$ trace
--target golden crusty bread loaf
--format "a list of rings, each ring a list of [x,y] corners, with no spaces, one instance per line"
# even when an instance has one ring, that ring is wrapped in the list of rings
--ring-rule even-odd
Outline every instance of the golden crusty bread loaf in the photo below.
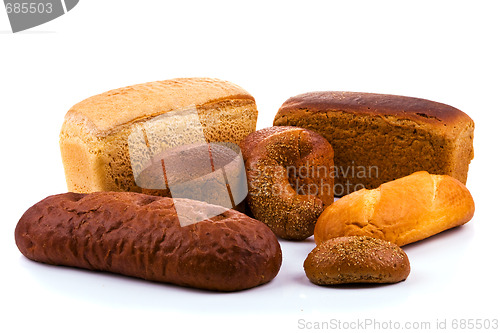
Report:
[[[473,139],[474,123],[468,115],[452,106],[424,99],[402,96],[369,93],[325,91],[306,93],[288,99],[280,108],[274,119],[274,125],[285,126],[296,126],[312,130],[324,136],[331,144],[335,152],[335,164],[337,171],[335,177],[335,196],[342,196],[363,188],[373,189],[386,182],[397,179],[418,171],[425,170],[432,174],[446,174],[466,183],[469,164],[473,157]]]
[[[320,244],[309,254],[304,263],[304,269],[307,276],[311,282],[320,285],[333,285],[349,283],[395,283],[405,280],[408,276],[410,272],[410,264],[406,253],[398,246],[390,242],[375,238],[363,236],[352,236],[348,237],[339,237],[330,239]]]
[[[241,87],[227,81],[207,78],[182,78],[170,80],[146,83],[113,90],[87,99],[75,105],[67,112],[60,135],[60,145],[68,189],[74,192],[113,191],[140,191],[134,180],[134,176],[141,172],[146,162],[153,156],[163,150],[186,144],[210,142],[228,142],[239,144],[242,139],[255,130],[257,115],[257,108],[253,97]]]
[[[362,189],[341,198],[325,209],[316,224],[314,234],[316,243],[319,244],[331,238],[343,236],[369,236],[386,240],[401,246],[424,239],[447,229],[461,225],[469,221],[473,216],[475,206],[471,195],[465,186],[459,181],[447,175],[431,175],[427,172],[421,171],[408,176],[383,184],[379,188],[371,190]]]

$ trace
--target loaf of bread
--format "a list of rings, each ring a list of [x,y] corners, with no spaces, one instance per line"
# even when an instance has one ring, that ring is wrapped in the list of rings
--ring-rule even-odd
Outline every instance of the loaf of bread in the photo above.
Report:
[[[244,162],[238,145],[227,143],[199,143],[195,144],[184,145],[164,151],[153,157],[150,163],[136,178],[136,183],[145,194],[165,196],[177,198],[187,198],[225,207],[229,209],[235,209],[244,212],[244,200],[248,192]]]
[[[304,269],[307,276],[311,282],[320,285],[332,285],[352,283],[395,283],[405,280],[408,276],[410,272],[410,265],[409,260],[405,252],[398,246],[392,243],[379,239],[363,236],[351,236],[349,237],[339,237],[330,239],[320,244],[309,254],[304,263]]]
[[[19,250],[29,259],[49,264],[79,267],[92,270],[107,271],[154,281],[170,283],[183,286],[222,291],[234,291],[254,287],[269,281],[277,275],[281,264],[281,249],[276,237],[266,225],[239,212],[230,210],[211,218],[205,218],[214,208],[217,212],[220,207],[187,199],[174,199],[129,192],[98,192],[89,194],[66,193],[48,197],[28,209],[17,224],[14,237]],[[191,214],[198,222],[181,227],[176,211],[180,209]]]
[[[468,166],[473,157],[473,138],[474,124],[471,118],[461,111],[451,106],[423,99],[391,95],[349,92],[312,92],[290,98],[282,105],[274,119],[274,125],[295,126],[310,129],[324,136],[331,144],[335,152],[336,177],[335,182],[335,196],[341,196],[363,188],[375,188],[386,182],[406,176],[414,172],[424,170],[434,174],[450,175],[465,184],[467,178]]]
[[[142,84],[113,90],[87,99],[75,105],[67,112],[60,135],[60,147],[69,191],[76,192],[113,191],[141,191],[134,179],[146,168],[151,158],[164,150],[187,144],[214,142],[228,142],[239,144],[242,139],[255,130],[257,117],[256,105],[253,97],[239,86],[226,81],[204,78],[183,78]]]
[[[333,161],[334,153],[330,144],[320,135],[309,130],[295,127],[270,127],[252,133],[243,140],[241,146],[247,174],[248,188],[248,194],[247,201],[253,215],[259,220],[265,223],[281,238],[295,240],[302,240],[313,235],[315,222],[324,208],[333,202],[334,198],[333,190],[334,184],[333,170],[334,166]]]
[[[421,171],[408,176],[383,184],[379,188],[371,190],[362,189],[341,198],[325,209],[316,224],[314,235],[316,243],[320,244],[328,239],[344,236],[369,236],[389,241],[401,246],[424,239],[443,231],[467,223],[473,216],[475,207],[473,199],[466,187],[459,181],[447,175],[431,175],[427,172]]]

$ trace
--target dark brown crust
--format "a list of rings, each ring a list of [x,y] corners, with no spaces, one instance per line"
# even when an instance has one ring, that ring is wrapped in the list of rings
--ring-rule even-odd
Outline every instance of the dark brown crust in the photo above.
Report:
[[[318,245],[308,256],[304,263],[304,269],[308,278],[314,283],[320,285],[331,285],[351,283],[395,283],[405,280],[408,276],[410,272],[410,264],[406,253],[398,246],[392,243],[379,239],[363,236],[350,236],[344,237],[332,238]]]
[[[417,98],[379,94],[348,92],[312,92],[289,98],[281,107],[274,120],[274,126],[297,126],[315,131],[325,137],[331,144],[335,152],[335,165],[338,171],[335,176],[336,196],[343,196],[364,187],[370,189],[375,188],[386,182],[394,180],[422,170],[435,174],[446,174],[466,183],[469,164],[473,156],[473,136],[474,124],[471,118],[459,110],[448,105]]]
[[[280,133],[288,131],[296,127],[284,126],[275,126],[271,127],[268,127],[254,132],[247,136],[241,144],[243,157],[245,161],[249,158],[255,147],[271,135]]]
[[[209,219],[183,227],[179,223],[172,199],[127,192],[101,192],[88,194],[65,193],[48,197],[27,210],[20,220],[15,231],[16,244],[21,252],[29,259],[55,265],[73,266],[93,270],[106,271],[156,281],[197,288],[224,291],[234,291],[250,288],[268,282],[276,276],[281,264],[281,250],[275,235],[264,224],[241,213],[231,210]],[[185,199],[179,199],[196,213],[210,207],[208,204]]]
[[[291,114],[301,109],[305,109],[309,112],[315,113],[316,112],[339,111],[360,113],[374,116],[385,115],[400,117],[404,119],[410,119],[418,122],[422,122],[445,125],[450,125],[458,121],[465,122],[473,121],[467,114],[451,106],[444,104],[424,99],[402,96],[383,94],[352,92],[326,91],[319,92],[311,92],[295,96],[290,98],[282,105],[277,114],[274,121]]]
[[[288,127],[284,126],[267,128],[252,133],[240,144],[245,162],[249,193],[247,199],[250,208],[254,216],[259,220],[265,223],[281,238],[295,240],[302,240],[312,235],[316,221],[324,208],[333,202],[334,180],[330,173],[333,168],[333,150],[330,144],[320,135],[312,131],[296,127]],[[310,185],[313,191],[300,192],[300,188],[306,189]],[[327,170],[326,174],[316,174],[321,166],[321,171]],[[293,170],[297,170],[301,175],[293,174]]]

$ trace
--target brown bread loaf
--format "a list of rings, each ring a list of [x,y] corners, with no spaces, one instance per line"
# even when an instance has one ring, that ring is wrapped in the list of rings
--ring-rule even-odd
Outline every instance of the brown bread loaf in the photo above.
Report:
[[[92,270],[107,271],[154,281],[170,283],[183,286],[222,291],[234,291],[254,287],[269,281],[277,275],[281,264],[281,249],[276,237],[268,227],[262,223],[236,211],[228,210],[221,214],[183,227],[180,226],[173,199],[128,192],[101,192],[88,194],[65,193],[48,197],[28,209],[19,221],[15,231],[15,237],[18,248],[27,258],[49,264],[79,267]],[[194,217],[205,218],[215,206],[187,199],[176,199],[175,204],[176,209],[181,205],[187,206]]]
[[[320,285],[332,285],[350,283],[395,283],[405,280],[408,276],[410,272],[410,264],[406,253],[398,246],[392,243],[379,239],[363,236],[352,236],[348,237],[341,237],[330,239],[322,243],[311,251],[304,263],[304,269],[309,280],[314,283]]]
[[[296,126],[312,130],[324,136],[331,144],[335,152],[336,179],[335,196],[342,196],[363,188],[373,189],[386,182],[406,176],[414,172],[424,170],[434,174],[450,175],[465,184],[469,165],[473,157],[473,141],[474,121],[463,112],[451,106],[423,99],[392,95],[349,92],[312,92],[290,98],[282,105],[274,119],[274,125],[287,126]]]
[[[149,162],[150,158],[165,149],[187,144],[213,142],[228,142],[239,144],[242,139],[255,130],[258,113],[254,98],[245,90],[231,82],[208,78],[179,78],[170,80],[145,83],[112,90],[89,98],[73,106],[66,114],[60,135],[60,148],[69,191],[85,193],[99,191],[141,191],[133,178],[143,170],[143,164]]]
[[[319,244],[329,239],[342,236],[369,236],[386,240],[401,246],[424,239],[443,231],[466,223],[474,216],[474,201],[468,190],[461,182],[447,175],[431,175],[427,172],[421,171],[405,177],[383,184],[379,188],[371,190],[362,189],[343,197],[325,209],[317,221],[314,233],[316,243]]]
[[[311,131],[295,127],[271,127],[254,132],[245,138],[241,145],[247,175],[248,187],[248,192],[247,202],[254,216],[259,220],[265,223],[280,237],[285,239],[302,240],[312,235],[316,221],[324,207],[332,203],[334,198],[333,191],[334,182],[333,173],[333,151],[330,144],[320,135]]]
[[[136,182],[144,194],[164,196],[179,198],[186,198],[234,209],[244,212],[244,200],[248,191],[244,164],[239,147],[235,144],[225,143],[205,143],[184,145],[163,151],[156,155],[149,164],[136,178]]]

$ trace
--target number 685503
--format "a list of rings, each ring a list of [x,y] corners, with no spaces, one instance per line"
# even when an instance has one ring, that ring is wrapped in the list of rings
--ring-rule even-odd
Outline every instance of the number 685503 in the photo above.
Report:
[[[53,10],[52,3],[34,3],[27,2],[25,3],[6,3],[5,7],[8,14],[14,13],[15,14],[37,14],[35,13],[41,14],[45,13],[50,14]]]

